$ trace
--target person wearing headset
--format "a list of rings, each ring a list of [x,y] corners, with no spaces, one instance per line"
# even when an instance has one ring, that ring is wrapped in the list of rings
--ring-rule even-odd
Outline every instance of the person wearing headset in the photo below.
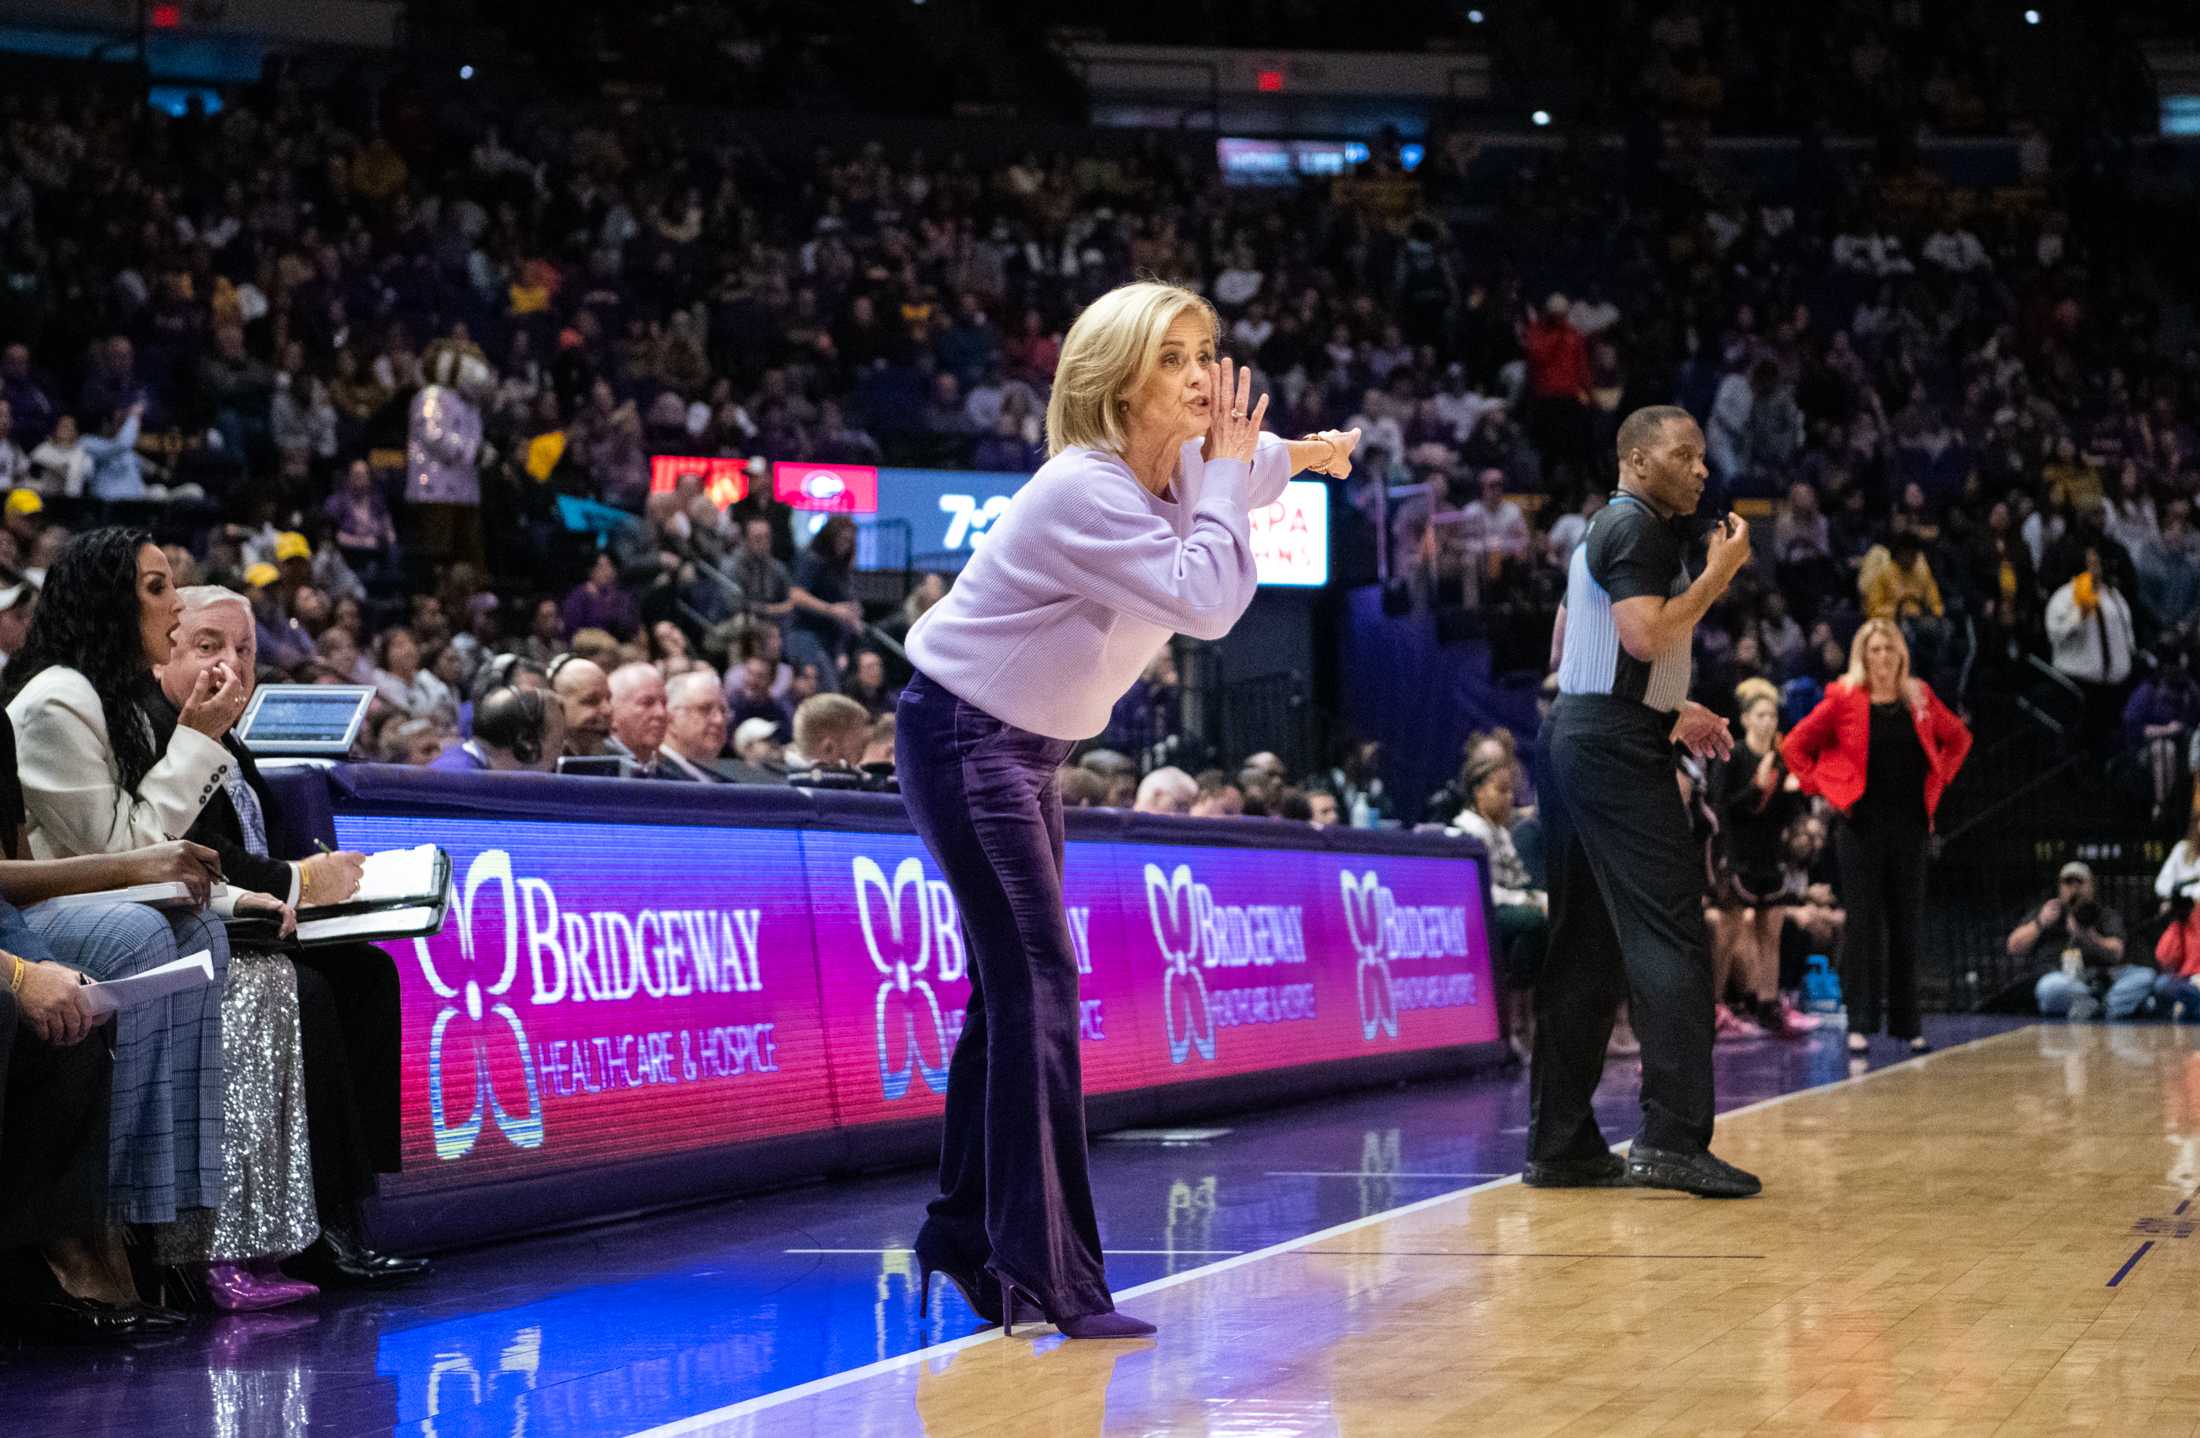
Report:
[[[550,772],[563,752],[566,735],[563,707],[548,691],[548,671],[521,655],[501,654],[483,665],[470,705],[471,737],[430,764],[428,768],[445,771],[524,770]]]
[[[563,708],[543,689],[524,689],[507,684],[491,688],[475,706],[472,736],[427,767],[444,771],[519,771],[550,772],[564,749],[565,729]]]

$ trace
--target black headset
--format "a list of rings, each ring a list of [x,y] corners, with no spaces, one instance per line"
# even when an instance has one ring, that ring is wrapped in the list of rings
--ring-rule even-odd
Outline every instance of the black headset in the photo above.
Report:
[[[516,653],[504,653],[493,656],[483,663],[473,682],[471,694],[476,703],[498,688],[516,686],[519,673],[531,671],[542,675],[546,684],[551,683],[551,677],[569,656],[562,656],[547,670],[527,657]]]
[[[489,690],[475,707],[474,736],[484,744],[507,750],[523,765],[532,765],[541,761],[546,714],[545,692],[538,690],[524,690],[504,683]]]

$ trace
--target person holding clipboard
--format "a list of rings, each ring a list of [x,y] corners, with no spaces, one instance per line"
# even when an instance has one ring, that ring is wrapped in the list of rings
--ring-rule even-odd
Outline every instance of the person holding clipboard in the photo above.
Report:
[[[359,1219],[359,1203],[374,1190],[375,1174],[399,1169],[399,1079],[400,1005],[396,967],[386,953],[367,943],[349,943],[298,949],[285,955],[296,971],[305,1062],[305,1088],[314,1190],[322,1231],[312,1246],[285,1264],[286,1271],[324,1287],[384,1283],[420,1276],[427,1262],[377,1252],[368,1244]],[[365,855],[325,851],[298,862],[268,856],[273,800],[247,747],[230,731],[220,739],[234,764],[200,812],[187,837],[219,853],[224,876],[232,885],[277,895],[310,918],[313,908],[349,901],[358,889]],[[169,660],[156,669],[161,699],[151,707],[156,739],[165,742],[203,674],[223,665],[238,675],[248,704],[256,681],[256,634],[253,613],[244,596],[216,585],[179,589],[181,612]]]
[[[190,827],[235,763],[219,740],[244,712],[244,686],[234,670],[216,663],[201,673],[164,745],[153,743],[154,670],[169,661],[180,610],[166,555],[145,531],[110,526],[75,536],[63,546],[48,575],[44,603],[7,677],[32,858],[57,859],[120,854],[174,840]],[[197,1109],[196,1160],[219,1149],[210,1184],[187,1196],[178,1182],[170,1222],[153,1222],[154,1260],[173,1269],[184,1294],[226,1311],[264,1309],[311,1297],[315,1286],[283,1277],[274,1264],[313,1245],[318,1233],[307,1148],[297,990],[290,966],[268,955],[229,948],[222,926],[194,908],[186,919],[207,933],[178,945],[183,953],[210,952],[220,1018],[199,1068],[220,1073],[218,1097]],[[288,929],[294,913],[281,897],[226,889],[215,894],[209,911],[222,917],[266,915]]]

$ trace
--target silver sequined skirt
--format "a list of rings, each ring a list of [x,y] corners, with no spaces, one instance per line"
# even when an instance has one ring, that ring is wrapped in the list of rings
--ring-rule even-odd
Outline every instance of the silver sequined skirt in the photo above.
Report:
[[[159,1261],[175,1264],[222,1263],[287,1256],[309,1247],[319,1232],[309,1152],[300,1023],[295,971],[287,959],[274,953],[234,951],[221,1001],[224,1183],[219,1210],[192,1209],[159,1231],[155,1247]]]

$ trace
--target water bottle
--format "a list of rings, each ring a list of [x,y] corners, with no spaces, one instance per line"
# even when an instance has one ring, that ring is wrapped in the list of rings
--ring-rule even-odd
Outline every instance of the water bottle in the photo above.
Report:
[[[1844,1003],[1839,977],[1833,970],[1828,956],[1821,954],[1809,955],[1802,986],[1803,1006],[1806,1012],[1817,1014],[1835,1014],[1842,1011]]]

